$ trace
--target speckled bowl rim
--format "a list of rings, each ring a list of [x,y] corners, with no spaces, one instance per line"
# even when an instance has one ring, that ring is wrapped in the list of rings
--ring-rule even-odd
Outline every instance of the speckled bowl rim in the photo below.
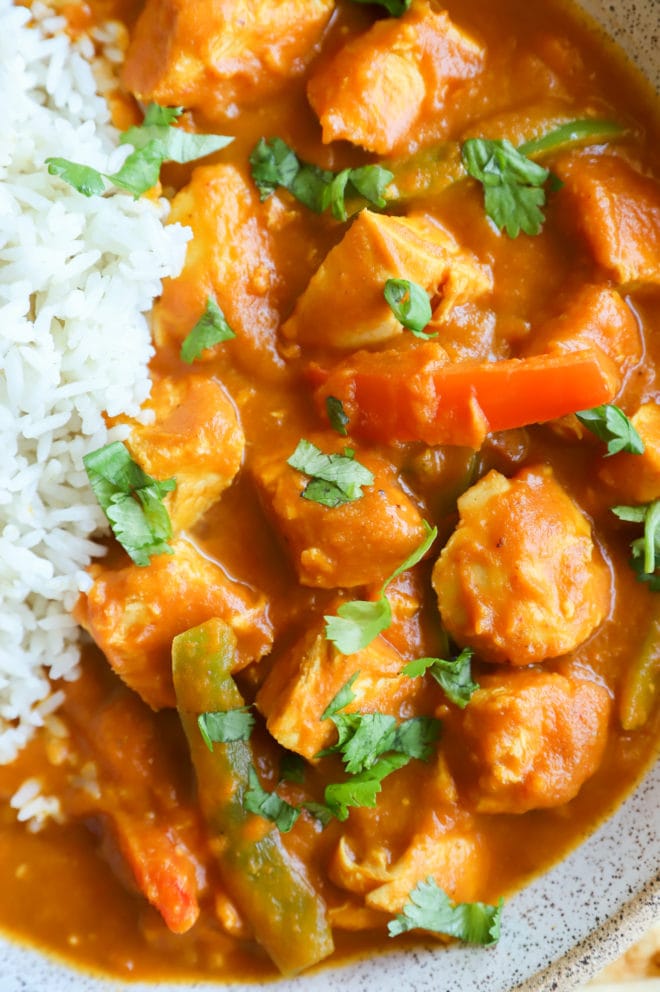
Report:
[[[655,763],[634,792],[600,828],[564,860],[514,896],[507,903],[503,938],[495,948],[425,946],[356,960],[340,968],[328,968],[297,979],[255,984],[147,983],[100,978],[75,970],[30,948],[0,938],[0,992],[183,992],[211,992],[265,988],[273,992],[418,992],[568,992],[587,980],[633,943],[660,915],[660,822],[660,765]],[[582,0],[581,5],[624,48],[656,90],[660,90],[660,0]]]

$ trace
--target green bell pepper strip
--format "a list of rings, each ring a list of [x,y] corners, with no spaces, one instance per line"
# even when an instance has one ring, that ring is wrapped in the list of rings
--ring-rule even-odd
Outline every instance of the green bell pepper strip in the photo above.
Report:
[[[215,745],[210,752],[199,730],[198,715],[203,712],[233,709],[245,704],[230,673],[235,653],[235,638],[232,629],[219,619],[212,619],[175,637],[172,644],[173,677],[179,715],[187,738],[197,779],[199,801],[209,827],[222,878],[228,893],[251,926],[256,937],[283,974],[294,974],[313,965],[330,954],[334,947],[324,902],[312,886],[301,863],[286,850],[278,830],[261,818],[245,811],[242,798],[248,787],[248,770],[255,760],[250,743],[245,740]]]

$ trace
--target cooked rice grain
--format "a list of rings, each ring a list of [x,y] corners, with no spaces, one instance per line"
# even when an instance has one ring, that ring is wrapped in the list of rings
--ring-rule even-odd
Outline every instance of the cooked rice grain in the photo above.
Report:
[[[126,156],[110,123],[107,105],[99,96],[90,63],[96,54],[88,39],[72,44],[64,32],[65,22],[38,2],[31,11],[0,0],[0,285],[0,763],[11,761],[49,712],[50,678],[74,679],[79,658],[78,633],[69,613],[87,580],[85,570],[93,556],[103,551],[93,537],[105,530],[105,520],[88,485],[82,459],[86,453],[126,434],[118,429],[107,431],[102,413],[135,415],[149,391],[148,364],[152,351],[147,315],[164,277],[176,274],[182,265],[188,231],[177,225],[163,226],[167,206],[121,194],[87,199],[47,172],[44,160],[50,156],[66,157],[112,173]]]

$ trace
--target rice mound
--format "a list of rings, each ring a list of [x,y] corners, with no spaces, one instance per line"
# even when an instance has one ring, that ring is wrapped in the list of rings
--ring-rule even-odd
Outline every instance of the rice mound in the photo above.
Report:
[[[104,531],[107,523],[90,489],[82,460],[85,454],[125,435],[125,428],[107,430],[102,413],[136,415],[150,389],[148,363],[153,351],[147,315],[164,278],[180,272],[190,231],[178,225],[164,226],[168,205],[123,194],[86,198],[49,173],[43,161],[50,156],[65,157],[113,173],[128,151],[119,147],[106,102],[99,95],[91,63],[97,55],[89,38],[73,43],[64,32],[65,22],[38,2],[31,11],[0,0],[0,259],[0,763],[10,762],[62,699],[49,680],[76,678],[79,657],[78,630],[69,612],[88,583],[85,567],[104,550],[93,538]]]

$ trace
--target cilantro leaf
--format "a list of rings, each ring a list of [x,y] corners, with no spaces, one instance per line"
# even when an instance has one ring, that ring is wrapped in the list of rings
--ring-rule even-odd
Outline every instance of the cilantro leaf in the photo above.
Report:
[[[398,279],[390,278],[385,282],[384,295],[386,300],[397,320],[417,337],[427,340],[437,336],[437,332],[433,333],[424,333],[424,329],[432,318],[432,312],[429,297],[425,290],[420,285],[405,279]]]
[[[607,457],[620,452],[625,452],[633,454],[642,454],[644,450],[644,444],[635,427],[631,421],[620,408],[613,404],[604,404],[587,410],[579,411],[576,415],[579,421],[600,439],[607,443]]]
[[[362,3],[373,3],[378,4],[386,9],[393,16],[400,16],[410,8],[412,0],[353,0],[353,2]]]
[[[336,616],[324,616],[326,623],[326,638],[335,644],[338,650],[344,654],[352,654],[364,648],[390,625],[392,617],[391,606],[385,594],[386,587],[403,572],[417,564],[430,548],[437,536],[437,527],[431,528],[427,522],[423,521],[426,536],[422,542],[411,554],[384,582],[379,597],[376,601],[355,600],[344,603],[338,608]]]
[[[441,687],[451,702],[461,708],[465,708],[469,702],[472,695],[480,686],[471,679],[471,662],[473,651],[469,648],[464,648],[456,658],[452,660],[433,658],[421,658],[408,663],[401,672],[409,677],[418,677],[428,670]]]
[[[409,762],[410,758],[406,755],[392,753],[383,757],[368,769],[356,775],[341,783],[333,783],[327,786],[324,795],[325,804],[328,809],[339,821],[347,820],[349,807],[366,807],[373,808],[376,804],[376,796],[380,793],[383,779]]]
[[[541,208],[545,203],[545,193],[542,187],[550,175],[549,171],[521,154],[508,140],[491,140],[476,138],[464,142],[461,153],[462,161],[469,175],[478,180],[483,185],[486,213],[500,230],[505,229],[510,237],[516,238],[521,230],[531,235],[540,233],[544,218]]]
[[[280,780],[286,781],[298,784],[302,783],[304,780],[306,764],[304,759],[298,754],[294,752],[286,751],[282,756],[280,763]]]
[[[330,702],[324,711],[321,716],[321,720],[331,719],[337,713],[351,702],[355,700],[356,696],[352,689],[353,685],[359,676],[360,672],[356,671],[340,689]]]
[[[291,467],[310,477],[310,481],[301,494],[303,498],[331,507],[337,507],[356,500],[363,496],[362,486],[373,486],[374,478],[372,473],[354,458],[354,454],[351,449],[345,449],[344,454],[335,454],[327,455],[312,443],[303,439],[299,443],[287,462]]]
[[[285,833],[291,830],[300,815],[300,811],[284,800],[274,792],[269,792],[262,787],[255,769],[251,764],[248,770],[248,788],[243,795],[243,804],[245,809],[274,823],[281,833]]]
[[[119,144],[129,144],[134,148],[118,171],[113,174],[102,173],[90,167],[61,158],[49,158],[45,160],[50,174],[57,175],[85,196],[100,195],[105,191],[105,180],[132,193],[136,199],[157,184],[163,162],[172,161],[183,164],[205,156],[223,148],[235,139],[227,136],[191,133],[171,125],[182,113],[182,108],[166,108],[150,103],[141,125],[131,127],[120,135]]]
[[[172,535],[171,521],[162,501],[166,494],[176,488],[175,478],[159,481],[152,478],[132,459],[128,450],[122,442],[114,442],[84,456],[83,461],[90,483],[100,505],[109,521],[114,535],[137,565],[148,566],[152,556],[163,553],[173,553],[167,542]]]
[[[295,152],[279,136],[269,139],[261,138],[250,154],[249,159],[252,176],[262,201],[266,199],[279,187],[284,188],[305,206],[319,214],[330,208],[335,219],[342,221],[347,220],[346,197],[359,197],[376,206],[382,207],[386,204],[383,194],[394,174],[380,165],[369,165],[354,169],[345,169],[335,173],[299,159]]]
[[[348,432],[347,427],[349,423],[349,418],[345,411],[341,400],[333,396],[328,396],[325,401],[327,414],[330,424],[335,431],[342,436],[347,436]]]
[[[198,726],[201,734],[209,750],[213,752],[213,742],[224,743],[249,740],[255,721],[249,707],[245,706],[225,711],[211,711],[199,714],[198,719]]]
[[[302,804],[303,808],[305,809],[321,823],[323,827],[327,826],[334,817],[332,810],[325,804],[312,801],[308,801]]]
[[[231,328],[218,304],[209,296],[203,314],[183,341],[180,351],[180,356],[182,360],[189,364],[199,357],[203,352],[219,343],[235,338],[235,333]]]
[[[433,746],[440,736],[441,723],[437,718],[421,716],[411,718],[400,723],[395,732],[392,750],[422,761],[427,761],[432,757]]]
[[[632,541],[631,545],[632,557],[631,564],[637,575],[638,580],[647,583],[652,591],[660,591],[660,499],[650,503],[634,506],[614,506],[611,511],[621,520],[629,522],[644,523],[644,529],[643,536]]]
[[[449,897],[437,884],[431,876],[421,882],[409,893],[409,902],[403,907],[403,912],[388,924],[389,935],[393,937],[413,929],[422,929],[448,935],[469,943],[479,944],[488,946],[497,942],[500,936],[501,917],[503,900],[496,906],[477,902],[454,904]]]

